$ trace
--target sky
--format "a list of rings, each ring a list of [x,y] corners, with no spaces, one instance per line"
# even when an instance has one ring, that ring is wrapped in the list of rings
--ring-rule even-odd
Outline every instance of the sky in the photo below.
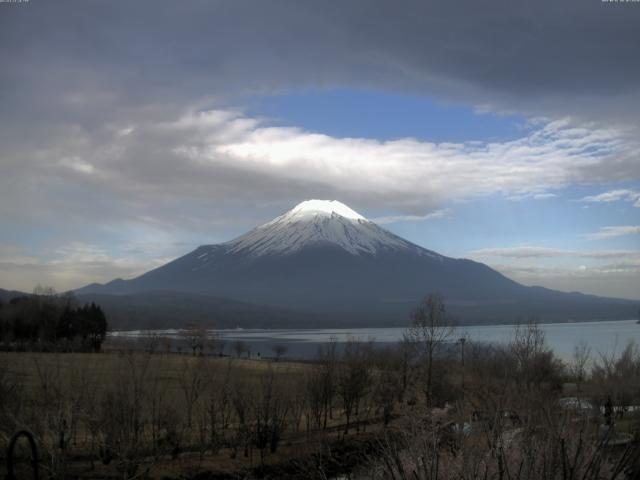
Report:
[[[398,235],[442,254],[481,261],[523,284],[640,300],[640,2],[573,0],[348,1],[220,0],[150,1],[25,0],[0,4],[0,288],[31,291],[37,283],[64,290],[119,277],[128,279],[188,252],[199,245],[227,241],[310,198],[337,199]]]

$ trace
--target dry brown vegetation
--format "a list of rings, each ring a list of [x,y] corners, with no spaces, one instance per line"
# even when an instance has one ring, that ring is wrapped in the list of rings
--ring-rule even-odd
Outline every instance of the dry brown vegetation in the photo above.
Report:
[[[196,328],[185,332],[186,354],[169,353],[165,339],[150,338],[141,349],[94,353],[0,353],[0,440],[4,447],[13,433],[22,429],[33,432],[40,450],[40,465],[44,478],[321,478],[446,480],[497,479],[548,480],[638,478],[637,457],[638,417],[629,405],[640,405],[640,351],[632,344],[618,355],[602,356],[591,368],[584,346],[578,348],[572,364],[561,363],[548,348],[541,330],[533,323],[517,328],[510,344],[494,346],[452,339],[444,310],[435,296],[418,313],[403,342],[384,350],[354,339],[341,346],[331,341],[320,348],[313,362],[245,359],[245,346],[238,348],[235,357],[220,357],[220,348],[207,344],[206,334]],[[570,383],[573,398],[561,400]]]
[[[165,456],[176,458],[185,452],[197,453],[200,457],[223,448],[230,449],[232,457],[239,453],[248,455],[277,449],[282,429],[292,423],[295,412],[289,399],[309,369],[308,365],[281,361],[277,363],[198,356],[153,354],[131,351],[122,353],[89,354],[11,353],[0,354],[2,426],[0,434],[5,445],[13,431],[24,429],[33,431],[48,463],[43,466],[50,476],[64,477],[79,458],[86,458],[85,470],[117,470],[121,477],[132,478],[143,466],[155,464]],[[249,422],[254,429],[259,442],[249,437]]]
[[[624,406],[640,401],[640,353],[632,343],[618,356],[603,357],[589,370],[586,366],[583,346],[578,348],[573,362],[568,366],[558,360],[548,348],[542,331],[534,323],[515,328],[513,340],[507,345],[482,345],[460,341],[467,346],[464,366],[457,370],[445,361],[436,362],[434,378],[449,379],[450,383],[442,390],[446,396],[438,398],[444,409],[418,408],[399,420],[394,429],[387,431],[376,458],[372,458],[365,478],[383,479],[445,480],[498,479],[546,480],[640,478],[639,416],[625,412]],[[603,408],[606,398],[615,407],[608,412]],[[563,392],[569,389],[575,397],[563,398]],[[432,396],[438,391],[432,387]]]
[[[303,459],[288,469],[308,468],[305,462],[339,437],[354,432],[363,433],[377,417],[373,352],[370,344],[353,341],[347,347],[343,356],[339,356],[333,342],[321,350],[316,363],[256,360],[242,358],[153,352],[136,350],[96,354],[0,353],[0,437],[5,447],[14,431],[25,429],[34,433],[41,451],[41,467],[47,478],[66,478],[71,476],[124,478],[178,476],[208,470],[240,477],[248,471],[295,458]]]

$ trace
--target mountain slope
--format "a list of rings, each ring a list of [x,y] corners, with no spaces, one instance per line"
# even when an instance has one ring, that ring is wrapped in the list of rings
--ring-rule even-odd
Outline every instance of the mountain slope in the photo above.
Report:
[[[14,298],[19,297],[27,296],[31,294],[23,292],[13,290],[9,290],[1,289],[0,287],[0,301],[5,302],[7,302]]]
[[[426,293],[442,292],[450,310],[462,321],[489,322],[515,321],[518,316],[534,315],[542,320],[577,320],[603,318],[632,318],[635,302],[558,292],[537,287],[525,287],[482,264],[470,260],[449,258],[411,243],[378,226],[339,202],[311,200],[227,243],[203,246],[184,256],[131,280],[115,280],[105,285],[89,285],[77,293],[99,293],[113,295],[127,295],[158,291],[172,291],[218,297],[317,314],[321,318],[352,324],[406,324],[410,311]]]

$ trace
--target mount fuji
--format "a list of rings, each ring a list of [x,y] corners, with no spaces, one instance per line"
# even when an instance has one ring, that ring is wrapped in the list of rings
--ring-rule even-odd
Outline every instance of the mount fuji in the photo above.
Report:
[[[308,200],[272,220],[229,242],[203,246],[169,263],[130,280],[117,279],[106,284],[92,284],[76,291],[77,295],[98,301],[114,312],[127,327],[150,325],[148,319],[162,311],[162,326],[177,326],[193,318],[214,322],[219,326],[326,326],[357,326],[406,325],[411,311],[426,293],[441,292],[451,314],[461,323],[505,323],[533,317],[542,321],[560,321],[633,318],[637,302],[549,290],[541,287],[528,287],[513,281],[485,265],[471,260],[450,258],[414,244],[384,229],[338,201]]]

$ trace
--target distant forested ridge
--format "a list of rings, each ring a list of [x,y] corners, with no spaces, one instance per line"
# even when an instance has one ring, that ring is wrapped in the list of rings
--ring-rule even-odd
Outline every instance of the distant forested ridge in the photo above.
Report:
[[[0,345],[3,350],[24,351],[28,350],[47,351],[74,351],[78,352],[99,351],[105,338],[108,327],[107,319],[101,307],[93,303],[80,305],[72,294],[57,295],[53,290],[37,287],[32,295],[22,295],[13,297],[7,300],[0,299]]]

